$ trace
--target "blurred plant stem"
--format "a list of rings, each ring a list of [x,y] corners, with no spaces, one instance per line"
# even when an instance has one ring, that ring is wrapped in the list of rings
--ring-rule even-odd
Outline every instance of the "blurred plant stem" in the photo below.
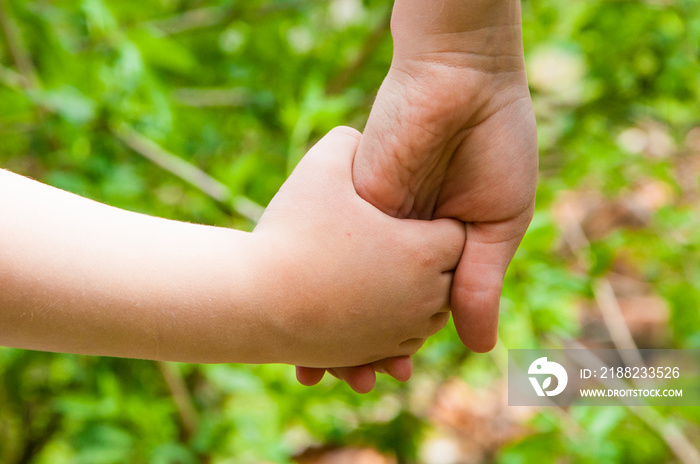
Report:
[[[212,27],[235,19],[239,12],[239,8],[231,6],[216,6],[212,7],[205,7],[188,10],[169,17],[149,21],[141,25],[158,30],[163,35],[173,35],[197,29]],[[259,17],[285,10],[296,9],[303,7],[308,7],[309,4],[320,2],[320,0],[301,0],[299,1],[290,1],[282,3],[276,3],[272,2],[258,9],[255,15]]]
[[[190,393],[184,379],[179,371],[174,365],[166,362],[157,362],[158,367],[166,383],[176,405],[180,418],[185,437],[188,441],[194,437],[199,427],[199,416]]]
[[[376,52],[382,41],[390,31],[391,15],[391,11],[389,11],[368,36],[362,48],[355,59],[345,68],[333,78],[327,87],[327,93],[330,95],[341,93],[350,83],[354,82],[357,76],[366,66],[370,59]]]
[[[8,12],[6,0],[0,0],[0,26],[9,52],[15,65],[19,72],[21,77],[21,85],[27,90],[38,87],[38,79],[36,71],[29,53],[25,47],[18,29],[11,16]]]
[[[647,426],[653,430],[662,438],[669,448],[683,464],[700,464],[700,452],[677,425],[650,406],[637,406],[630,404],[626,398],[620,398],[620,402],[631,412],[644,422]],[[583,345],[575,341],[571,341],[567,344],[578,352],[576,360],[581,367],[592,369],[606,364]],[[620,389],[629,387],[620,379],[603,377],[599,379],[607,388]],[[639,365],[644,365],[640,355]]]
[[[200,169],[166,150],[125,123],[120,123],[113,126],[111,130],[115,137],[135,152],[201,191],[212,199],[228,214],[236,214],[247,219],[255,225],[259,219],[265,208],[244,196],[234,195],[229,188]],[[23,91],[25,79],[22,75],[10,69],[0,66],[0,83],[15,90]],[[50,108],[41,106],[39,110],[51,112]]]
[[[641,366],[645,364],[623,315],[616,295],[608,278],[597,278],[593,283],[593,294],[598,307],[601,312],[605,326],[613,343],[625,364],[632,366],[636,365]],[[700,464],[700,453],[679,427],[672,423],[655,410],[649,407],[634,407],[626,404],[627,408],[634,414],[642,420],[662,438],[669,448],[683,464]],[[583,269],[591,270],[592,254],[591,245],[581,225],[578,221],[571,218],[562,228],[565,240],[581,264]],[[576,348],[585,349],[585,346],[573,341]],[[595,357],[591,352],[590,356]]]
[[[229,188],[200,169],[166,150],[125,123],[121,123],[112,127],[112,132],[114,136],[135,152],[201,191],[217,202],[228,213],[234,212],[255,224],[262,215],[264,208],[246,197],[234,196]]]

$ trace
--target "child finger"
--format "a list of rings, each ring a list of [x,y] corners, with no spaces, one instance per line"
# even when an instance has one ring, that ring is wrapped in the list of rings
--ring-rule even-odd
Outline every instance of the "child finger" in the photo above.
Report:
[[[378,361],[372,363],[372,366],[376,372],[386,374],[401,382],[405,382],[409,380],[412,375],[413,369],[411,357],[406,356],[397,357],[389,358]]]
[[[296,369],[296,376],[298,381],[303,385],[308,386],[312,386],[317,384],[321,381],[325,374],[326,370],[322,368],[311,368],[307,367],[297,366]]]
[[[344,367],[328,369],[329,373],[335,377],[346,382],[355,392],[362,394],[368,393],[374,388],[376,381],[376,375],[372,366],[368,364],[364,365],[351,367]]]
[[[407,233],[412,237],[417,248],[417,256],[421,258],[428,268],[433,269],[437,268],[442,272],[450,272],[456,269],[465,246],[466,236],[466,227],[462,222],[451,219],[438,219],[430,221],[420,220],[405,220],[400,220],[406,228]]]
[[[414,338],[403,341],[399,346],[400,350],[405,353],[405,356],[411,356],[417,352],[418,352],[425,342],[427,338]]]
[[[434,314],[429,321],[429,331],[428,336],[432,336],[443,330],[449,321],[451,312],[449,310],[445,310]]]

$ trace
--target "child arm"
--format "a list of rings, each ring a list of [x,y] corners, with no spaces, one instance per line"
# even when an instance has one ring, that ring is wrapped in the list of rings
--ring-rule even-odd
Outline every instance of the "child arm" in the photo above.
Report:
[[[262,315],[255,288],[264,285],[257,256],[258,250],[253,234],[232,230],[177,222],[121,210],[62,191],[0,169],[0,344],[22,348],[84,354],[198,362],[208,358],[210,349],[222,349],[221,338],[226,337],[226,349],[240,362],[260,362],[268,357],[264,344],[256,343],[253,336],[264,337],[269,315]],[[237,323],[228,323],[233,314]]]
[[[166,220],[120,210],[49,187],[6,171],[0,171],[0,345],[30,349],[200,363],[232,362],[255,363],[281,362],[312,367],[350,366],[414,353],[427,337],[442,329],[449,316],[449,288],[464,242],[464,226],[452,220],[426,221],[400,220],[387,216],[356,195],[352,182],[352,164],[360,133],[337,128],[310,150],[269,206],[253,233]]]

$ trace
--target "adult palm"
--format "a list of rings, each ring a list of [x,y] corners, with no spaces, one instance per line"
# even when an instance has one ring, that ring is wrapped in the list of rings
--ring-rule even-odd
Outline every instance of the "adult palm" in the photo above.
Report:
[[[396,0],[392,21],[392,34],[395,42],[394,59],[388,75],[380,89],[356,156],[353,175],[356,189],[360,196],[392,216],[427,219],[449,217],[464,221],[467,232],[464,251],[454,276],[451,299],[453,316],[458,333],[466,346],[480,353],[492,349],[496,340],[499,301],[504,274],[530,222],[533,213],[537,173],[537,137],[535,120],[528,88],[523,57],[519,0]],[[403,381],[412,375],[410,358],[394,358],[359,367],[334,369],[330,372],[345,380],[358,391],[371,391],[375,381],[374,371],[386,372]],[[298,368],[298,379],[305,384],[315,384],[323,376],[324,370]]]

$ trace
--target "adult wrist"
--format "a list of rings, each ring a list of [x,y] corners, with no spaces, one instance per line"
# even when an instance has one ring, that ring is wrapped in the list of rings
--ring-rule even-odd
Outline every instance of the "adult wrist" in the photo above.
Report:
[[[512,60],[519,67],[522,60],[522,25],[520,0],[447,0],[439,3],[429,0],[396,0],[392,18],[392,34],[395,46],[394,59],[415,58],[438,62],[442,60],[455,59],[460,55],[465,55],[464,60],[478,60],[498,58],[507,68],[512,68]]]

